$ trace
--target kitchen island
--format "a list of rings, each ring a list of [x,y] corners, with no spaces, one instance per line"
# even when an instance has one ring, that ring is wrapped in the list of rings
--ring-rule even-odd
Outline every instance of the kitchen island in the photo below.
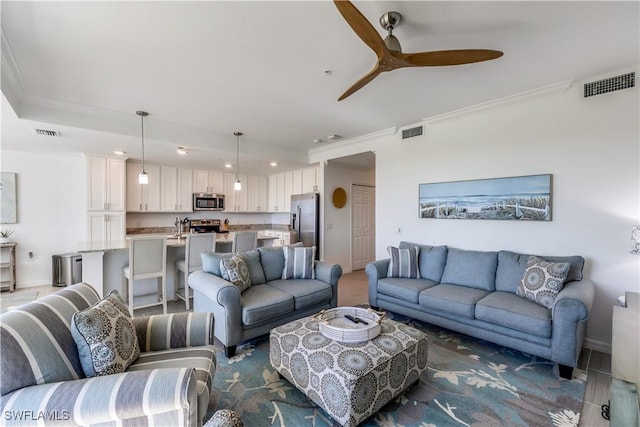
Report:
[[[101,297],[114,290],[123,293],[123,285],[122,268],[129,263],[129,238],[125,240],[105,242],[96,241],[92,242],[82,242],[78,244],[78,252],[82,254],[82,280],[94,287]],[[166,277],[167,300],[175,300],[176,287],[175,280],[175,260],[184,259],[186,242],[185,233],[181,239],[165,233],[157,234],[135,234],[126,237],[157,236],[167,236],[167,259],[166,264],[167,268]],[[139,298],[146,301],[146,298],[154,298],[156,283],[154,279],[137,281],[134,293],[134,298]],[[216,252],[231,252],[233,233],[216,233]],[[258,233],[258,247],[265,246],[272,246],[277,237]]]

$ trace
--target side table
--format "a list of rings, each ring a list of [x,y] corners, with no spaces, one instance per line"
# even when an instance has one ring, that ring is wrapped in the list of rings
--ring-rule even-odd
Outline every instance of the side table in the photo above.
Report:
[[[0,282],[0,287],[2,291],[7,289],[12,293],[15,289],[16,283],[15,260],[15,252],[16,242],[8,242],[6,243],[0,243],[0,272],[3,276]],[[8,269],[8,280],[5,280],[3,270]],[[8,255],[4,254],[8,251]]]

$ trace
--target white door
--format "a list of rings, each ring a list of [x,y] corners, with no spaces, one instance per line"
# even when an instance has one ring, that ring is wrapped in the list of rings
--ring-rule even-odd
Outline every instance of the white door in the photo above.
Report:
[[[352,264],[352,270],[357,270],[362,269],[370,262],[375,260],[374,252],[375,252],[375,187],[356,185],[352,185]]]

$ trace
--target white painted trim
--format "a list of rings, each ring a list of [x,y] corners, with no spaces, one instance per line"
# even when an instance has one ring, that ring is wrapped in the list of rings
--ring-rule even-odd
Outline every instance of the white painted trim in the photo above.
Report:
[[[518,102],[533,97],[554,93],[564,93],[574,82],[573,78],[563,81],[538,88],[512,95],[486,102],[445,113],[430,117],[424,119],[425,124],[429,125],[479,111],[496,107],[515,102]]]
[[[370,142],[376,141],[385,136],[392,136],[396,134],[398,128],[394,127],[352,138],[347,140],[321,147],[315,148],[309,150],[309,163],[323,162],[331,159],[369,151],[373,151]]]
[[[611,344],[604,342],[588,338],[585,338],[583,345],[583,348],[594,350],[607,354],[611,354]]]

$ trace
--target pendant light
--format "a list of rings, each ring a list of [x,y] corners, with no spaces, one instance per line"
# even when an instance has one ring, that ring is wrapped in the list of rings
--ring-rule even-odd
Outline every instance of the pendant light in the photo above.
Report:
[[[142,168],[139,174],[138,179],[139,184],[148,184],[149,180],[148,181],[148,176],[144,168],[144,118],[150,114],[144,111],[136,111],[135,113],[141,117],[141,125],[142,133],[141,131],[142,141]]]
[[[235,130],[234,135],[236,136],[237,148],[237,152],[236,173],[236,181],[234,185],[234,190],[237,191],[241,191],[242,189],[242,185],[239,179],[239,137],[243,135],[243,133]]]

